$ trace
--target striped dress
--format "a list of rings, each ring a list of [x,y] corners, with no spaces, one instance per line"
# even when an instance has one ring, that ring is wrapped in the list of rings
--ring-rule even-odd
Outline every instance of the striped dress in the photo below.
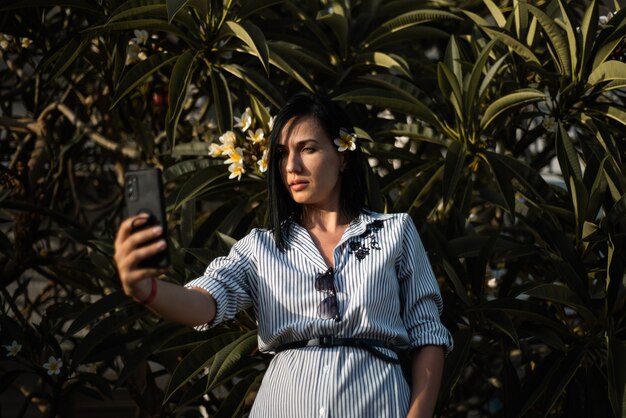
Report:
[[[253,305],[258,324],[258,342],[260,351],[270,353],[281,344],[325,336],[379,339],[400,346],[442,345],[448,352],[452,346],[451,336],[439,319],[442,308],[440,292],[415,226],[407,214],[384,214],[365,212],[351,222],[334,250],[334,277],[340,311],[340,320],[318,318],[317,307],[327,295],[315,289],[315,277],[329,269],[306,229],[292,223],[286,252],[278,251],[270,231],[255,229],[233,246],[228,256],[215,259],[209,266],[204,275],[188,283],[185,287],[200,287],[212,294],[217,303],[217,312],[213,322],[197,327],[202,330],[234,317],[241,310]],[[388,363],[362,349],[350,347],[306,347],[281,351],[271,361],[250,414],[251,418],[322,418],[326,417],[391,418],[406,417],[411,394],[399,365]],[[381,349],[386,354],[396,356],[391,350]]]

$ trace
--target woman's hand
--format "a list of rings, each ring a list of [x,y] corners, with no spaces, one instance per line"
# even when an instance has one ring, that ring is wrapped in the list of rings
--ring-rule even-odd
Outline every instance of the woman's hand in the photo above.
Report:
[[[115,258],[124,293],[138,301],[145,301],[149,298],[148,308],[163,318],[186,325],[195,326],[211,322],[215,316],[217,307],[214,299],[206,290],[198,288],[187,289],[177,284],[162,280],[152,283],[153,279],[166,272],[168,268],[144,268],[139,266],[140,262],[166,249],[166,242],[162,239],[158,239],[163,233],[161,227],[152,227],[133,233],[133,227],[143,226],[148,220],[148,215],[140,214],[122,222],[118,231],[115,242]],[[157,237],[157,241],[146,245]]]
[[[140,262],[164,250],[167,244],[163,238],[148,245],[146,243],[161,236],[163,232],[160,226],[152,227],[133,233],[132,229],[144,225],[150,217],[146,214],[140,214],[124,220],[120,225],[115,242],[115,259],[124,293],[138,301],[146,299],[150,293],[151,287],[151,280],[166,272],[168,268],[143,268],[139,266]]]

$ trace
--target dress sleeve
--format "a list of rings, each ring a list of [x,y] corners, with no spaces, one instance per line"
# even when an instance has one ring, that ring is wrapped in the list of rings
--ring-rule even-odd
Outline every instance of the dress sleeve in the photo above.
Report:
[[[453,340],[448,330],[440,321],[443,305],[439,287],[428,259],[424,248],[414,224],[408,214],[403,214],[403,226],[402,251],[398,261],[397,269],[400,286],[402,307],[402,319],[407,330],[411,347],[418,347],[426,345],[439,345],[444,347],[446,354],[453,348]]]
[[[204,331],[226,320],[233,319],[237,313],[251,306],[252,302],[250,287],[250,282],[256,275],[254,251],[255,235],[256,229],[240,240],[232,247],[228,256],[218,257],[211,262],[203,275],[187,283],[185,288],[202,288],[211,294],[215,301],[217,306],[215,318],[209,323],[193,327],[199,331]]]

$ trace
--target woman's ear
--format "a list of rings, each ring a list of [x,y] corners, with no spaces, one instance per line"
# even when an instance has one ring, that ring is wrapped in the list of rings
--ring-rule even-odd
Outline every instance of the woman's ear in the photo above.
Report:
[[[348,163],[348,158],[349,158],[346,152],[342,152],[340,154],[341,160],[340,171],[342,174],[347,167]]]

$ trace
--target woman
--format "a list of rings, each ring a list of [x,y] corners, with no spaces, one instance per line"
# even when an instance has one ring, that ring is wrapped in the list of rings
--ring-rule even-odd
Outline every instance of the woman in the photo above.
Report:
[[[345,113],[329,99],[310,94],[300,94],[291,99],[277,115],[270,139],[268,178],[270,229],[254,229],[234,246],[228,256],[214,259],[203,276],[182,287],[155,279],[163,270],[137,268],[138,262],[164,249],[165,241],[141,246],[163,232],[159,228],[130,234],[131,225],[146,221],[140,216],[123,221],[117,236],[115,256],[124,291],[164,318],[204,329],[234,317],[241,310],[253,305],[257,317],[259,350],[276,354],[269,366],[251,412],[250,417],[394,417],[431,417],[434,410],[443,367],[444,351],[452,347],[450,335],[438,318],[442,308],[440,293],[413,222],[406,214],[380,214],[365,210],[362,153]],[[393,350],[412,348],[412,381],[409,389]]]

